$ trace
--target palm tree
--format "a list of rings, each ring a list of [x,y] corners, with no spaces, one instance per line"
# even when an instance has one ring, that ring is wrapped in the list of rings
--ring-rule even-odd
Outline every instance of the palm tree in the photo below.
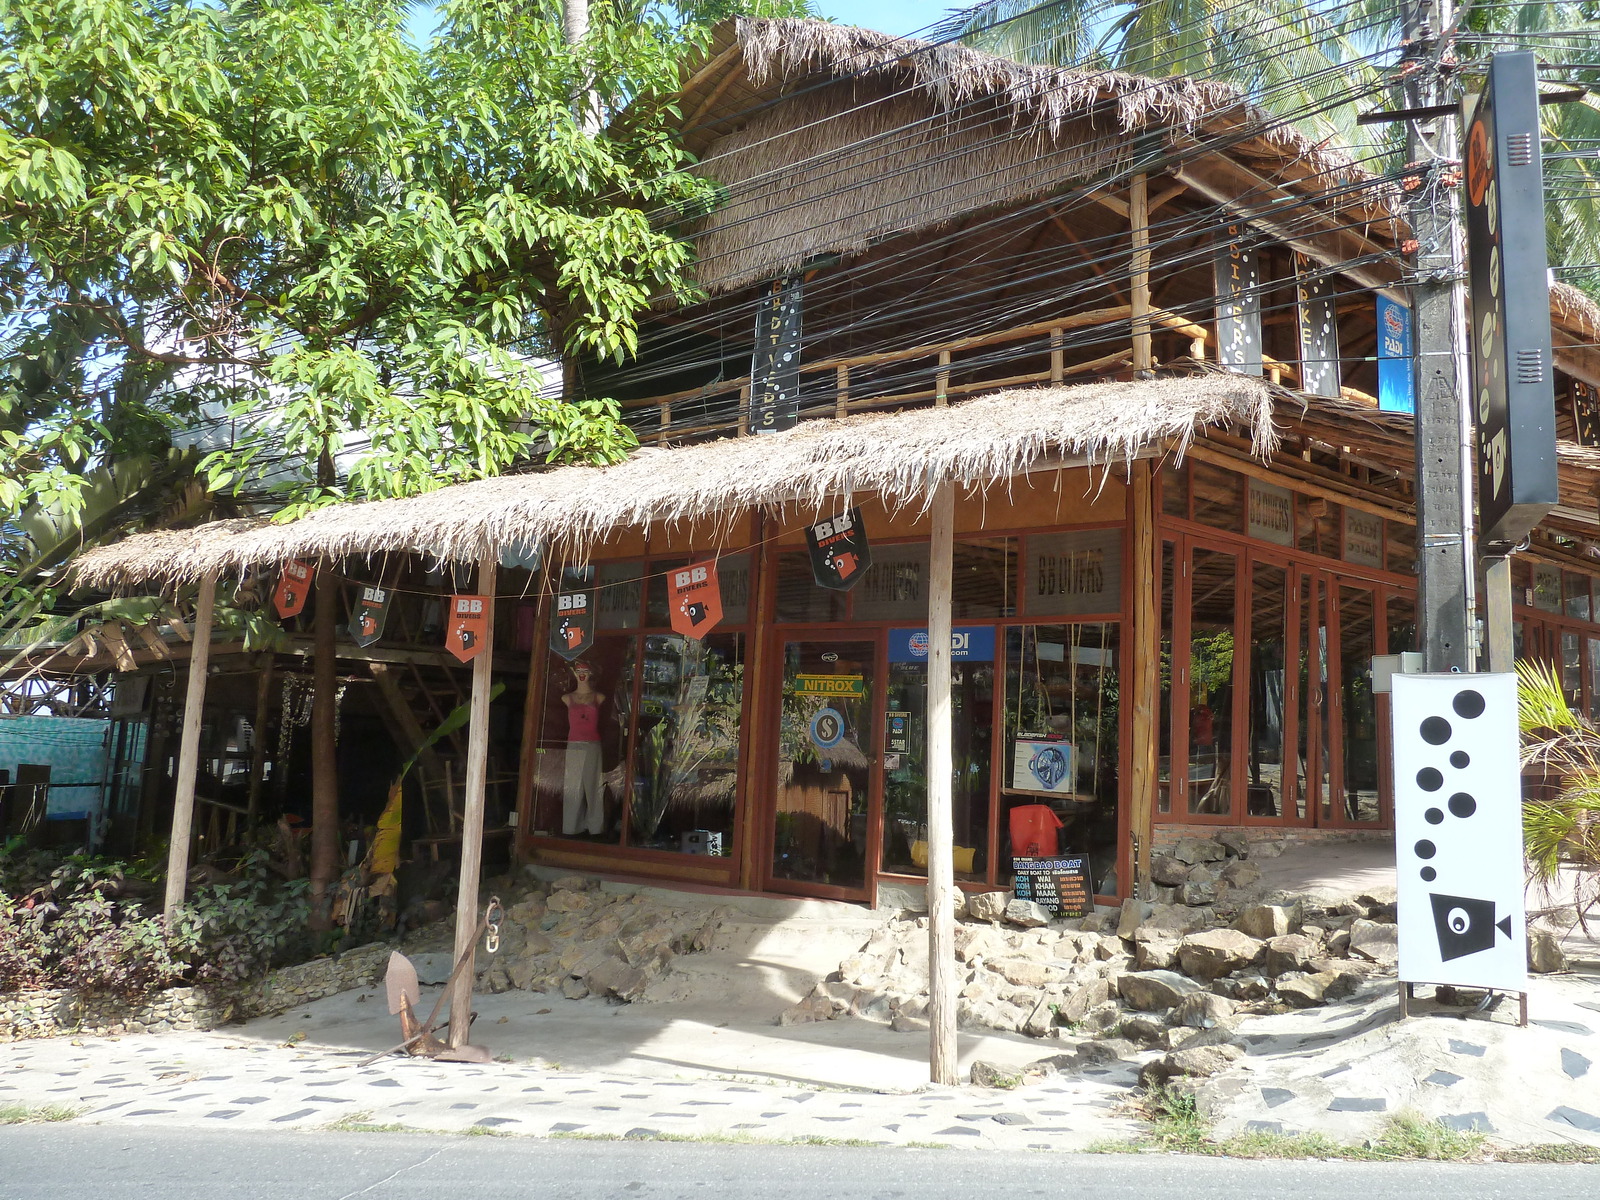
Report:
[[[1233,84],[1268,113],[1294,121],[1307,135],[1343,148],[1376,173],[1399,166],[1399,124],[1358,130],[1355,119],[1361,112],[1390,106],[1383,93],[1396,79],[1407,0],[1360,0],[1349,5],[1328,0],[1310,5],[1293,0],[988,0],[950,13],[933,34],[1022,62],[1126,71],[1155,76],[1189,75]],[[1529,48],[1539,52],[1550,90],[1565,90],[1575,83],[1600,87],[1600,34],[1594,32],[1600,9],[1594,0],[1553,0],[1541,3],[1497,4],[1466,12],[1453,47],[1469,89],[1477,82],[1474,67],[1495,50]],[[1551,263],[1579,268],[1600,263],[1600,98],[1590,92],[1581,101],[1545,106],[1547,219]],[[1600,270],[1579,270],[1568,281],[1600,291]]]
[[[1517,663],[1519,720],[1524,768],[1542,772],[1536,795],[1523,804],[1524,841],[1529,882],[1559,906],[1560,884],[1569,883],[1578,920],[1587,929],[1587,918],[1600,900],[1600,728],[1570,707],[1555,668],[1547,662],[1526,661]]]

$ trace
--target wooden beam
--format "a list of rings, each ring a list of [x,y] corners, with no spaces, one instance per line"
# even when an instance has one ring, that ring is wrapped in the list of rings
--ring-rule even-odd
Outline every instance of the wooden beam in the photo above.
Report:
[[[1142,895],[1148,890],[1158,771],[1160,624],[1160,542],[1156,536],[1157,500],[1150,463],[1138,460],[1130,469],[1131,536],[1133,578],[1131,764],[1129,823],[1130,839],[1130,895]]]
[[[199,587],[181,733],[163,912],[166,925],[170,928],[184,899],[192,833],[199,750],[215,600],[216,575],[214,571],[202,576]]]
[[[1151,325],[1149,320],[1150,300],[1149,269],[1151,259],[1148,234],[1148,191],[1146,174],[1140,173],[1133,176],[1130,188],[1129,218],[1132,247],[1130,291],[1133,349],[1132,367],[1136,371],[1150,371],[1153,365]]]
[[[953,900],[954,887],[952,774],[951,609],[953,574],[954,484],[943,479],[932,496],[929,586],[927,685],[927,771],[929,959],[930,1081],[941,1086],[958,1083],[956,1014],[957,996]]]
[[[1148,202],[1147,209],[1147,217],[1154,214],[1172,200],[1188,190],[1187,184],[1178,183],[1164,190]]]
[[[468,960],[458,977],[450,999],[449,1045],[456,1049],[466,1045],[469,1037],[482,858],[489,732],[489,712],[494,650],[494,600],[497,578],[497,557],[493,551],[485,553],[478,567],[478,593],[486,598],[486,621],[482,631],[483,649],[472,661],[472,687],[462,832],[462,841],[453,958],[458,962],[464,957]]]

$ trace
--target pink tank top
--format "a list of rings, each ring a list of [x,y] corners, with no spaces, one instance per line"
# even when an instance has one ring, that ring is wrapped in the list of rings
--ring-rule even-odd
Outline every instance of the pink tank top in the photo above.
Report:
[[[569,742],[600,742],[599,719],[599,707],[591,703],[581,703],[573,701],[568,707]]]

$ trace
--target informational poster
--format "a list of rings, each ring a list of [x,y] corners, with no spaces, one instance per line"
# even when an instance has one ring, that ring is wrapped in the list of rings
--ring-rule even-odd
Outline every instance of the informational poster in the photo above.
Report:
[[[989,662],[994,660],[996,643],[994,627],[990,626],[953,628],[951,635],[951,661]],[[927,661],[930,646],[927,629],[890,629],[888,636],[888,661],[892,663],[923,663]]]
[[[848,591],[857,584],[873,561],[859,506],[839,513],[808,528],[806,534],[814,580],[818,586],[834,590]]]
[[[1376,301],[1377,353],[1378,361],[1379,407],[1381,411],[1414,414],[1416,409],[1413,352],[1412,315],[1410,307],[1380,295]]]
[[[1384,523],[1383,518],[1373,514],[1362,512],[1346,506],[1343,510],[1343,559],[1353,564],[1382,568],[1385,564],[1383,536]]]
[[[273,606],[279,617],[283,619],[294,617],[303,611],[312,586],[313,570],[308,564],[297,560],[292,560],[284,564],[273,596]]]
[[[363,647],[372,645],[381,638],[393,597],[392,589],[363,584],[350,624],[350,636],[356,644]]]
[[[673,631],[690,638],[700,639],[723,619],[723,608],[716,561],[712,559],[673,569],[668,574],[669,596],[669,619]]]
[[[1236,373],[1260,375],[1263,371],[1258,250],[1247,240],[1248,232],[1243,225],[1230,225],[1227,230],[1228,241],[1218,247],[1214,259],[1216,298],[1216,327],[1219,363]]]
[[[1333,398],[1339,397],[1341,384],[1334,281],[1330,275],[1317,272],[1309,261],[1296,255],[1297,322],[1300,357],[1301,391],[1311,395]]]
[[[1121,611],[1122,555],[1122,532],[1119,528],[1029,535],[1025,550],[1025,611],[1030,615],[1079,615],[1117,613]]]
[[[1526,990],[1526,945],[1521,778],[1519,769],[1516,675],[1504,674],[1396,674],[1392,681],[1391,704],[1394,756],[1400,978],[1403,982],[1445,984],[1520,992]]]
[[[555,595],[551,616],[550,648],[565,660],[574,661],[589,649],[594,639],[594,610],[592,589],[559,592]]]
[[[451,596],[446,634],[446,647],[459,661],[466,662],[472,660],[486,648],[488,641],[488,628],[493,598],[487,595],[458,595]]]
[[[1251,477],[1248,481],[1247,512],[1247,531],[1250,537],[1285,546],[1293,546],[1295,539],[1293,492]]]
[[[800,403],[800,361],[801,353],[803,276],[796,275],[771,282],[767,295],[758,306],[751,376],[750,429],[755,434],[778,433],[797,425]]]
[[[1082,917],[1092,908],[1093,890],[1087,859],[1083,857],[1065,857],[1043,858],[1013,857],[1012,862],[1014,876],[1013,891],[1015,898],[1035,902],[1052,911],[1059,917]]]
[[[1010,785],[1013,790],[1052,794],[1073,794],[1076,790],[1076,747],[1065,740],[1019,737],[1014,741]]]
[[[1576,439],[1579,444],[1590,447],[1600,447],[1600,390],[1593,385],[1580,380],[1572,380],[1572,397]]]
[[[885,713],[886,745],[886,752],[893,754],[904,754],[909,753],[910,724],[912,715],[908,710],[890,710]]]

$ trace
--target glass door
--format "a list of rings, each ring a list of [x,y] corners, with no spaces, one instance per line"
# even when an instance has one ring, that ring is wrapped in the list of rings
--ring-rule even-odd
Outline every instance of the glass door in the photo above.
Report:
[[[873,698],[877,640],[842,640],[819,634],[805,640],[785,640],[782,644],[783,667],[777,736],[777,770],[770,879],[808,885],[805,889],[852,898],[866,898],[869,817],[875,746]]]

